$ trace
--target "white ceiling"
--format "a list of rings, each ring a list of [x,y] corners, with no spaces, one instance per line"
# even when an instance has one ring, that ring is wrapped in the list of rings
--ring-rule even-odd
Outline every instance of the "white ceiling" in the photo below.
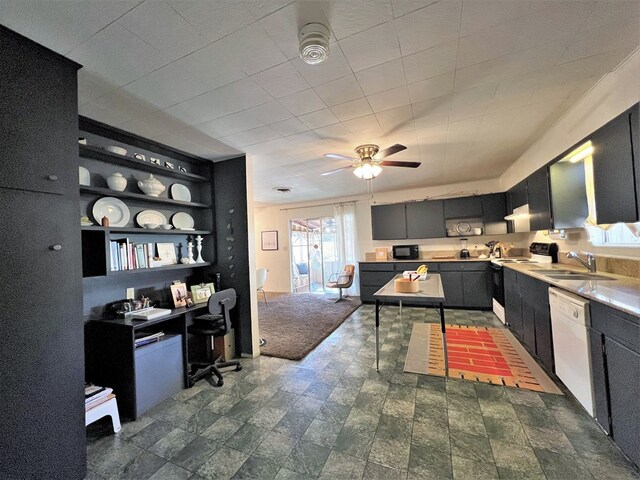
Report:
[[[409,148],[391,159],[423,162],[418,169],[386,168],[374,182],[374,190],[380,191],[497,177],[520,153],[601,78],[640,45],[640,0],[441,0],[346,0],[324,1],[256,0],[147,1],[110,0],[58,1],[46,0],[0,0],[0,23],[84,65],[79,74],[79,101],[81,114],[216,161],[244,151],[254,158],[254,198],[261,203],[283,203],[365,193],[367,184],[347,171],[324,177],[319,174],[349,163],[321,157],[329,152],[351,155],[355,145],[404,143]],[[321,22],[331,26],[331,56],[325,63],[311,67],[298,58],[298,29],[307,22]],[[272,191],[272,186],[292,186],[293,192],[285,195]]]

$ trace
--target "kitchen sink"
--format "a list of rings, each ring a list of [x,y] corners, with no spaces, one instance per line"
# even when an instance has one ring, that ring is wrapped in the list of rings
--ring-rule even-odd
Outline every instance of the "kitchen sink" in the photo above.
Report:
[[[572,272],[568,271],[564,272],[557,272],[544,274],[547,277],[559,280],[606,280],[613,281],[617,280],[617,279],[603,275],[597,274],[577,272]]]
[[[550,274],[576,274],[580,272],[575,272],[571,270],[557,269],[533,269],[530,271],[537,273],[545,275]]]

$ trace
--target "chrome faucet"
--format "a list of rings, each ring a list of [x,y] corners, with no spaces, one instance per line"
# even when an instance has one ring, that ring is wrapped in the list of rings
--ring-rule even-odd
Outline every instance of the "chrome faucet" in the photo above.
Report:
[[[575,251],[571,251],[566,254],[566,258],[571,258],[577,261],[587,268],[590,273],[596,273],[596,258],[592,253],[585,252],[587,259],[585,262]]]

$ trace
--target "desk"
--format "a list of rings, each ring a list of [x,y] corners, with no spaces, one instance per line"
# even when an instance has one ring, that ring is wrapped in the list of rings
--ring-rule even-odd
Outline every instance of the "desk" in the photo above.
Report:
[[[86,325],[85,347],[87,371],[87,378],[97,384],[112,387],[116,396],[122,417],[135,419],[142,413],[140,392],[137,392],[136,385],[140,383],[141,378],[136,378],[136,360],[135,333],[143,329],[164,331],[168,340],[170,334],[181,335],[181,343],[182,389],[187,384],[189,361],[188,363],[187,326],[193,317],[202,314],[207,308],[207,302],[190,307],[173,309],[169,315],[151,320],[107,318],[98,318],[90,320]],[[176,353],[172,353],[174,365],[176,369]],[[171,352],[180,352],[178,348]],[[159,388],[158,395],[163,395]]]
[[[445,299],[440,275],[436,273],[429,273],[426,280],[422,281],[418,280],[419,284],[419,291],[415,293],[400,293],[395,291],[394,284],[395,279],[402,278],[402,275],[397,275],[372,295],[375,301],[376,355],[376,370],[379,371],[379,313],[382,307],[381,302],[396,302],[409,301],[414,304],[439,305],[441,327],[443,342],[445,370],[445,377],[448,377],[448,367],[444,310],[443,304]]]

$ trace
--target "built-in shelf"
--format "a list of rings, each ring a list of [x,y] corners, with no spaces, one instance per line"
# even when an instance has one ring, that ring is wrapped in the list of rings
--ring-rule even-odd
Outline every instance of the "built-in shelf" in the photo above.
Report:
[[[182,270],[198,268],[207,267],[213,264],[210,262],[204,262],[206,263],[188,264],[183,264],[169,265],[160,267],[150,268],[144,268],[127,270],[109,271],[107,273],[108,276],[125,275],[140,273],[148,273],[161,271],[178,270]]]
[[[137,234],[153,234],[164,235],[168,234],[181,235],[209,235],[214,232],[207,230],[186,230],[172,229],[168,230],[160,229],[150,229],[131,227],[113,227],[91,226],[85,226],[80,228],[85,231],[104,231],[108,234],[128,233]]]
[[[80,192],[84,193],[114,197],[119,198],[135,199],[135,200],[158,204],[175,205],[184,207],[212,209],[212,206],[208,204],[193,202],[188,202],[161,197],[155,197],[143,194],[133,193],[124,191],[124,192],[115,191],[107,188],[87,186],[80,186]]]
[[[110,163],[138,169],[161,175],[190,180],[208,182],[211,180],[206,177],[195,174],[182,172],[170,169],[137,159],[132,157],[115,154],[98,147],[86,145],[79,145],[79,149],[80,157],[91,158],[103,161]]]

